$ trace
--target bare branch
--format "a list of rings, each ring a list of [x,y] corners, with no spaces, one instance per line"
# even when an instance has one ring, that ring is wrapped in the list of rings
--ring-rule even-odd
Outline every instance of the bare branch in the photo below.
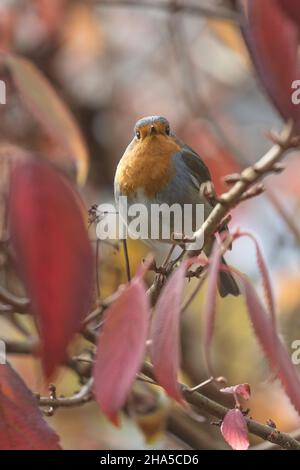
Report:
[[[0,286],[0,301],[7,305],[11,306],[19,313],[27,313],[29,308],[30,304],[29,300],[25,298],[19,297],[11,293],[4,288],[4,287]]]
[[[290,122],[285,126],[281,135],[277,140],[277,142],[264,156],[253,165],[243,170],[238,181],[234,184],[230,190],[222,194],[217,205],[214,208],[199,230],[194,233],[195,239],[209,239],[217,230],[222,220],[232,208],[238,204],[243,196],[252,186],[256,184],[266,175],[273,171],[277,164],[287,151],[294,148],[293,124]],[[195,252],[189,250],[189,256],[194,256]]]
[[[249,432],[281,447],[288,450],[300,450],[300,443],[295,439],[289,435],[281,432],[268,425],[261,424],[250,418],[245,417]],[[187,402],[192,405],[201,413],[206,413],[223,420],[229,409],[210,399],[196,391],[191,393],[190,389],[185,385],[179,384],[182,393]],[[145,363],[143,367],[143,373],[151,379],[155,380],[152,367],[149,363]]]
[[[80,389],[80,391],[69,397],[57,397],[56,394],[50,394],[50,397],[43,397],[37,396],[37,399],[40,406],[45,407],[49,407],[54,409],[60,407],[70,407],[79,406],[84,404],[92,400],[93,396],[92,392],[93,382],[93,378],[90,378],[88,382]]]

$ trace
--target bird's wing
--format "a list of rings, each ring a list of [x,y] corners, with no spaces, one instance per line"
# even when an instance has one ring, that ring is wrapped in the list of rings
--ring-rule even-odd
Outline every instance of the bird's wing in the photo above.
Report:
[[[208,182],[206,181],[211,181],[211,176],[209,170],[198,154],[192,149],[188,146],[184,145],[180,152],[181,157],[183,161],[188,168],[191,175],[192,182],[199,192],[202,184]],[[214,206],[216,202],[209,199],[210,204]]]
[[[209,170],[198,154],[192,149],[188,146],[184,145],[180,152],[181,157],[185,164],[188,168],[191,175],[192,182],[199,192],[202,184],[208,181],[211,181],[211,176]],[[213,208],[217,203],[217,198],[210,198],[209,202]],[[227,225],[220,231],[229,231]],[[231,249],[231,245],[229,248]]]

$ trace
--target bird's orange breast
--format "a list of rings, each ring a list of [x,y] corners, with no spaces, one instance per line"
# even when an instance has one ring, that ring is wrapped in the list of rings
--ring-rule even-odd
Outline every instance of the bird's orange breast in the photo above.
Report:
[[[180,150],[179,144],[170,137],[164,135],[148,136],[142,141],[133,142],[128,148],[119,163],[116,173],[116,182],[121,193],[129,197],[134,196],[138,189],[142,188],[147,197],[151,198],[166,187],[175,171],[172,160],[173,155]]]

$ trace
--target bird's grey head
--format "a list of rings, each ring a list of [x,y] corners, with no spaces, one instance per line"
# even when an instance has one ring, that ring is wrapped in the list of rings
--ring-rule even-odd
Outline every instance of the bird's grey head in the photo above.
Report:
[[[148,136],[154,136],[160,134],[166,135],[170,135],[170,127],[169,123],[167,119],[161,116],[150,116],[139,119],[137,122],[134,129],[135,133],[135,137],[137,140],[142,139]]]

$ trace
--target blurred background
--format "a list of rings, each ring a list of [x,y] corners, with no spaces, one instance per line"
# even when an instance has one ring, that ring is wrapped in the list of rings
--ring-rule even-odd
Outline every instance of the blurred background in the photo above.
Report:
[[[86,143],[90,160],[87,183],[80,190],[87,206],[113,200],[113,180],[116,166],[132,136],[134,123],[141,117],[154,114],[166,116],[177,134],[199,153],[210,169],[218,192],[227,189],[222,178],[256,161],[272,145],[266,134],[272,129],[280,130],[282,122],[259,86],[235,19],[220,20],[187,7],[197,3],[187,0],[182,2],[187,8],[178,12],[171,8],[168,0],[139,1],[89,0],[0,0],[0,50],[16,53],[31,60],[49,80],[65,104],[73,113]],[[286,168],[282,175],[267,177],[265,194],[241,205],[233,213],[231,228],[241,227],[254,233],[265,255],[274,288],[279,323],[286,346],[292,352],[292,342],[300,337],[300,322],[299,215],[300,211],[299,154],[293,153],[285,160]],[[135,412],[130,419],[124,415],[122,428],[116,430],[102,416],[94,403],[72,410],[59,410],[49,421],[62,436],[62,443],[65,448],[183,448],[188,444],[201,448],[226,448],[217,428],[210,425],[209,418],[199,423],[187,418],[176,407],[172,420],[167,420],[168,409],[172,406],[159,390],[153,391],[154,397],[139,386],[134,394]],[[215,370],[232,384],[247,382],[251,384],[252,398],[249,403],[252,417],[262,422],[271,417],[280,429],[290,431],[300,426],[299,419],[278,384],[271,376],[249,322],[242,298],[229,298],[219,302],[213,350]],[[52,155],[58,150],[49,137],[43,133],[13,87],[9,87],[7,105],[0,107],[0,142]],[[195,385],[208,377],[203,365],[201,339],[201,312],[205,295],[204,288],[184,316],[182,329],[183,359],[182,381]],[[101,296],[105,297],[126,279],[122,252],[106,246],[101,248]],[[261,294],[261,284],[254,249],[249,240],[237,241],[227,260],[250,277]],[[13,357],[12,361],[30,387],[36,391],[40,385],[36,377],[36,363],[30,358]],[[58,380],[59,392],[70,395],[78,386],[75,376],[65,371]],[[133,271],[148,251],[140,242],[129,242],[129,253]],[[207,1],[196,2],[211,11],[234,12],[235,1]],[[187,444],[176,438],[178,427],[186,425]],[[1,318],[1,327],[6,335],[13,334],[11,328]],[[208,387],[205,391],[216,398],[217,391]],[[232,400],[220,398],[229,406]]]

